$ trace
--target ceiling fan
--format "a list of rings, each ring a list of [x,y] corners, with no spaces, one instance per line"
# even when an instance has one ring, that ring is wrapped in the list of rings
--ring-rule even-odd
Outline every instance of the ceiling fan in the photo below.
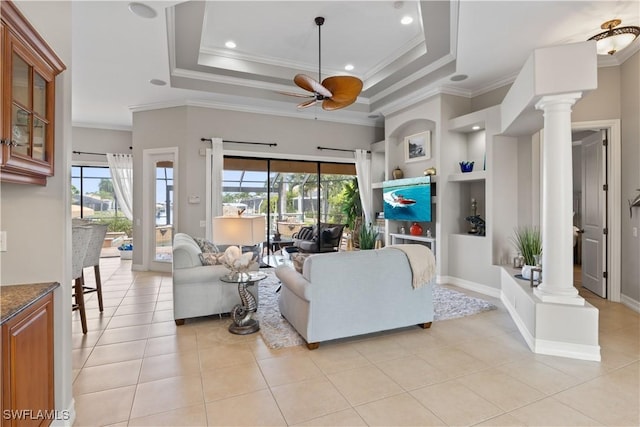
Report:
[[[310,100],[300,103],[297,107],[301,109],[315,105],[317,101],[322,101],[322,108],[325,110],[337,110],[348,106],[354,103],[362,89],[363,84],[361,80],[352,76],[334,76],[325,78],[321,83],[304,74],[297,74],[294,78],[294,83],[301,88],[313,93],[310,95],[281,92],[286,95],[308,98],[312,98]],[[318,59],[318,78],[320,81],[321,75],[321,27],[324,23],[325,17],[316,17],[314,21],[318,27],[319,38],[318,43],[319,48]]]

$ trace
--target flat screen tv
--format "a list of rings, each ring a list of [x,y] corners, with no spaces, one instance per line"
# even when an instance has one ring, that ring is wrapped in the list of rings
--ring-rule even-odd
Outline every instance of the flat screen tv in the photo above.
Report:
[[[432,219],[431,192],[431,180],[429,176],[424,177],[410,178],[383,182],[383,192],[384,214],[385,219],[405,221],[424,222],[430,222]]]

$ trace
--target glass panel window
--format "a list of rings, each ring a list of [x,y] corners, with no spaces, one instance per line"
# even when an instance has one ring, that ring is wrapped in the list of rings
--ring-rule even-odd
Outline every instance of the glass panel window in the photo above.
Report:
[[[29,112],[13,104],[12,113],[12,131],[11,140],[14,144],[11,151],[15,154],[21,154],[26,156],[30,156],[30,133],[31,129],[30,122],[31,117]]]
[[[29,66],[19,55],[14,52],[12,57],[13,61],[12,80],[12,96],[14,101],[27,108],[30,106],[29,97]]]
[[[33,101],[33,109],[34,113],[43,117],[46,117],[46,82],[44,78],[40,75],[38,73],[34,73]]]
[[[37,118],[34,118],[33,133],[33,139],[32,158],[40,160],[46,160],[45,140],[46,130],[46,124],[41,120]]]
[[[93,166],[73,166],[71,172],[71,206],[72,218],[82,218],[86,220],[107,224],[109,232],[105,246],[102,251],[102,256],[119,256],[118,246],[131,241],[132,233],[132,222],[126,218],[119,208],[114,192],[109,167]]]
[[[156,165],[156,205],[155,260],[161,262],[172,262],[173,223],[174,193],[173,167],[173,162],[158,162]]]

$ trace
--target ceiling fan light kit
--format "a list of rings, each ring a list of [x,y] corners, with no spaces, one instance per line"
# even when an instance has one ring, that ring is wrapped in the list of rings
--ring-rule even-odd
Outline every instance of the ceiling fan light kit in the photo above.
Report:
[[[613,19],[603,23],[600,28],[607,30],[596,35],[587,40],[596,40],[597,52],[600,55],[612,55],[628,46],[630,44],[640,35],[640,27],[634,26],[618,27],[621,23],[621,19]]]
[[[290,93],[282,93],[286,95],[311,98],[303,103],[298,104],[297,108],[302,109],[315,105],[318,101],[322,101],[322,109],[329,111],[340,109],[348,106],[354,103],[362,89],[363,83],[359,78],[351,76],[332,76],[326,78],[320,83],[307,75],[303,74],[297,74],[294,78],[294,83],[299,87],[314,94],[310,95],[305,95]],[[321,80],[321,28],[325,21],[325,17],[317,17],[313,20],[318,27],[318,80]]]

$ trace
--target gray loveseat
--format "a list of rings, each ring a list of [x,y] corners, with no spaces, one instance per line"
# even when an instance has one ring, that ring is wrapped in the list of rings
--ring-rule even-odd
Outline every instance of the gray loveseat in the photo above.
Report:
[[[277,266],[276,274],[282,283],[279,301],[280,312],[307,342],[307,347],[311,349],[318,348],[319,342],[415,325],[428,328],[433,320],[433,282],[416,289],[412,286],[412,271],[406,256],[402,251],[390,248],[370,250],[317,254],[310,256],[305,260],[302,275],[288,265]]]
[[[196,317],[230,312],[235,305],[240,303],[237,285],[221,282],[220,277],[230,272],[224,265],[203,265],[200,259],[201,249],[192,237],[183,233],[177,233],[174,238],[173,247],[173,294],[174,318],[177,325],[183,325],[185,319]],[[253,294],[258,302],[258,293],[254,286],[248,289]]]

